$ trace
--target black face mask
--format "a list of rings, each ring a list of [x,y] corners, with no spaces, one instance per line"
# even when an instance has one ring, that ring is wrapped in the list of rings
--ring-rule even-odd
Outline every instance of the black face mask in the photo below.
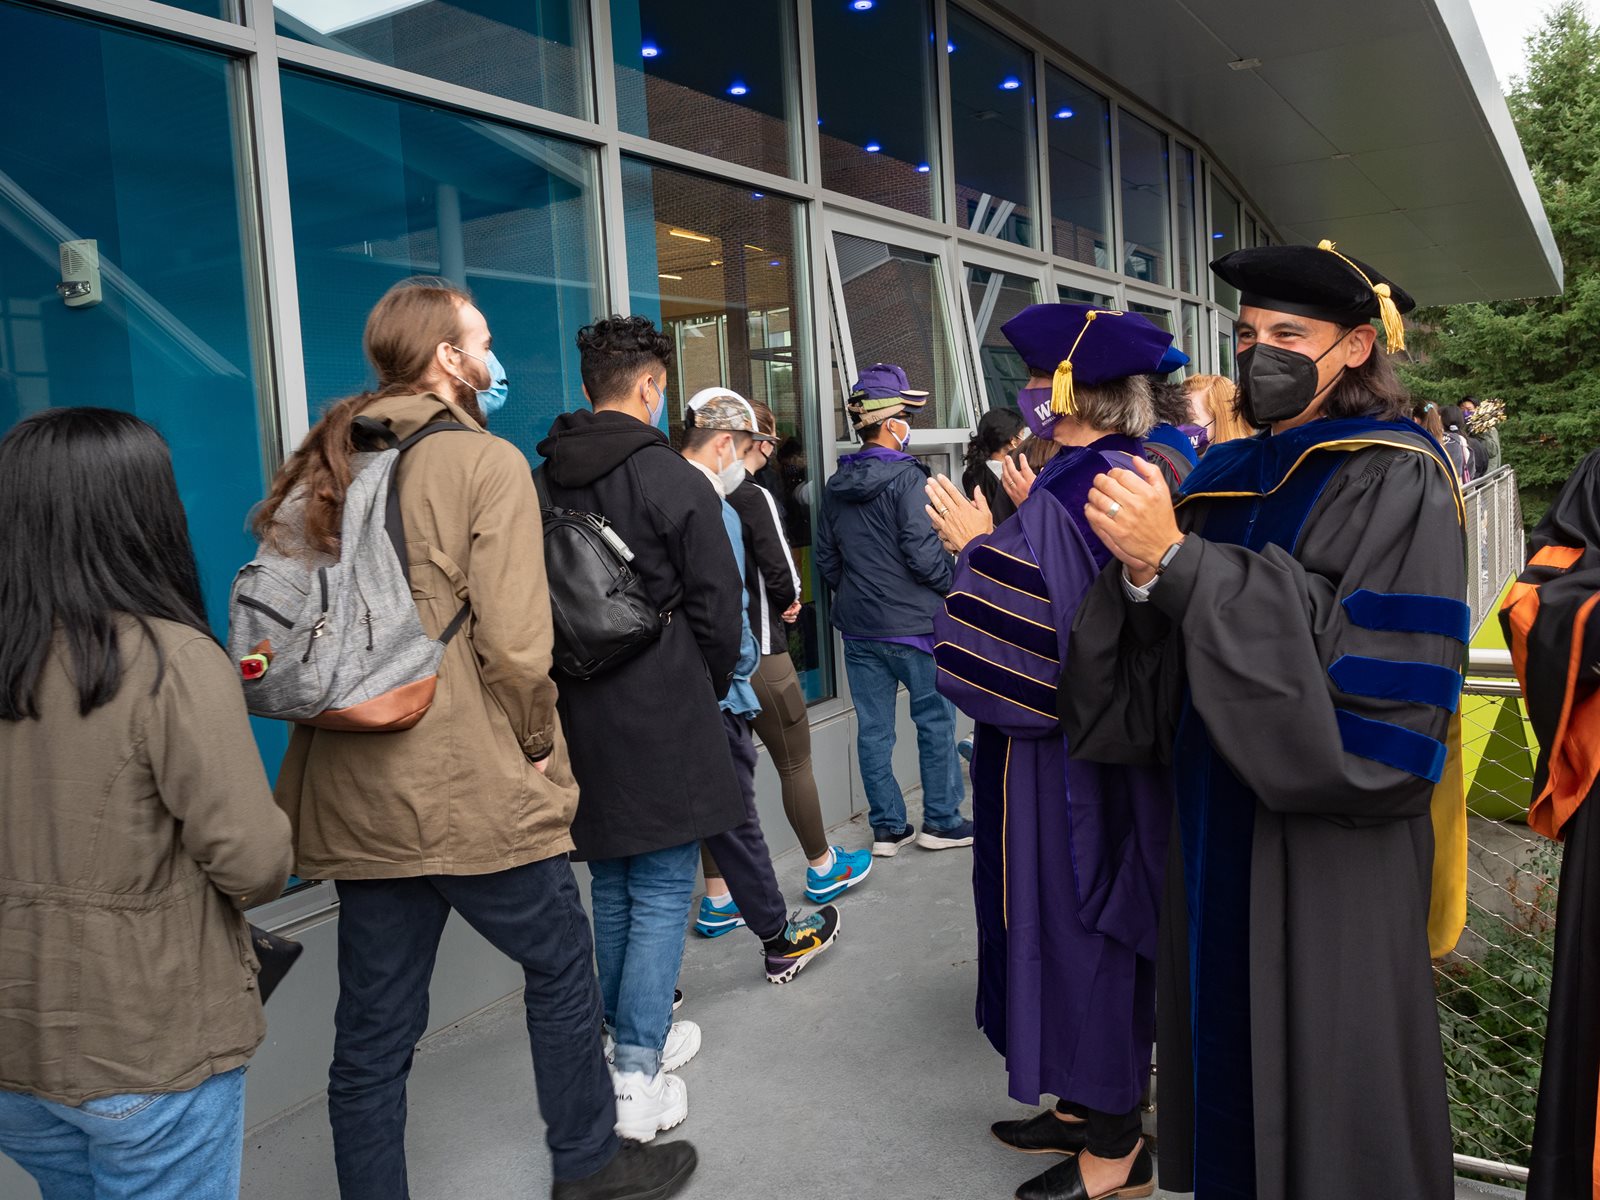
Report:
[[[1300,353],[1258,343],[1239,353],[1237,360],[1240,392],[1240,412],[1253,427],[1261,428],[1300,416],[1327,388],[1319,390],[1317,364],[1346,338],[1351,330],[1346,330],[1335,343],[1315,359]],[[1337,374],[1328,387],[1338,380]]]

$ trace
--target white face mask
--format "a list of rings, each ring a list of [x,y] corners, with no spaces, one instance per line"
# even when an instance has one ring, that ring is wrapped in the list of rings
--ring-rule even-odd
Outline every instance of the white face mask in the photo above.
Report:
[[[747,473],[741,456],[734,449],[732,461],[727,465],[719,468],[717,473],[725,495],[731,495],[744,481]]]

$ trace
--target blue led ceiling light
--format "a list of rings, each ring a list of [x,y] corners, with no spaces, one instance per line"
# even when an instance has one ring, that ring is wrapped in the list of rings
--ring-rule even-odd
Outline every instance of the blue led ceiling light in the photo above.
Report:
[[[1071,119],[1075,114],[1071,108],[1064,107],[1057,110],[1055,114],[1055,119]]]
[[[644,42],[641,47],[641,56],[647,59],[652,59],[658,57],[660,53],[659,47],[652,42]]]
[[[1013,91],[1021,88],[1021,80],[1014,76],[1008,76],[1001,82],[999,86],[1001,90]]]
[[[749,90],[746,84],[740,80],[735,80],[730,84],[726,90],[729,95],[737,97],[741,97],[747,95]]]
[[[947,41],[947,53],[954,53],[957,47],[952,41]]]
[[[931,169],[930,164],[926,163],[920,163],[916,168],[917,173],[929,173]]]
[[[1221,240],[1225,238],[1225,233],[1221,232],[1215,232],[1211,235],[1213,240]]]
[[[751,198],[755,200],[761,200],[765,198],[765,193],[757,191],[759,192],[751,192]]]
[[[852,0],[851,8],[859,12],[866,12],[874,7],[875,0]]]
[[[769,267],[779,267],[782,265],[780,259],[774,259],[769,261]]]
[[[866,144],[864,148],[867,153],[878,153],[882,149],[881,144],[875,141],[871,141]]]

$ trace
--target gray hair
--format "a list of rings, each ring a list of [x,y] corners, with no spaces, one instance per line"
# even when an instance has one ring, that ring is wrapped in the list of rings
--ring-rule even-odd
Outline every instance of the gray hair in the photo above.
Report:
[[[1145,437],[1158,422],[1150,377],[1140,375],[1127,377],[1092,386],[1078,384],[1074,391],[1075,418],[1094,430],[1141,438]]]

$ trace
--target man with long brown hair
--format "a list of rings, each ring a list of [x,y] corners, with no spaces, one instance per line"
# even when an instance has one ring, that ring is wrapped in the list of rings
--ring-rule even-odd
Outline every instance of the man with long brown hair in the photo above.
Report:
[[[381,735],[298,727],[278,777],[277,799],[293,821],[299,875],[335,881],[338,893],[340,987],[328,1104],[343,1200],[403,1200],[408,1194],[404,1139],[406,1082],[415,1046],[427,1027],[429,983],[445,923],[452,909],[525,970],[527,1025],[558,1200],[668,1196],[695,1169],[695,1150],[683,1143],[650,1151],[617,1142],[612,1091],[600,1041],[600,1005],[589,930],[567,855],[577,792],[555,708],[551,620],[543,561],[540,509],[527,462],[514,446],[485,432],[486,419],[508,396],[486,320],[465,292],[439,279],[412,279],[388,291],[369,316],[363,343],[379,387],[333,404],[282,471],[254,520],[262,538],[309,557],[336,556],[344,493],[362,464],[351,441],[356,417],[376,419],[402,440],[436,421],[464,426],[421,441],[403,457],[396,473],[413,596],[423,625],[434,637],[467,605],[467,636],[451,639],[440,664],[434,706],[412,730]]]

